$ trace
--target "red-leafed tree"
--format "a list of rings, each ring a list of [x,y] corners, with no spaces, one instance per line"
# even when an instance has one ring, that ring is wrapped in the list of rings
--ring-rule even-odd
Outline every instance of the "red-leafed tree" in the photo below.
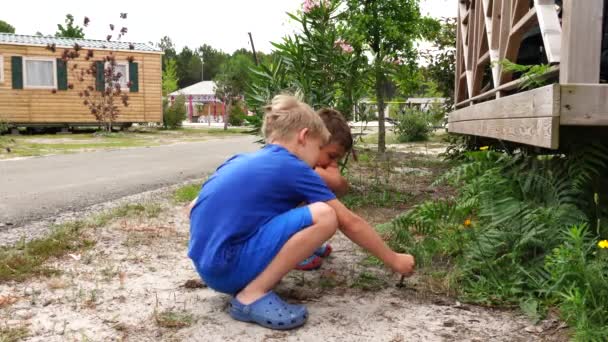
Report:
[[[111,131],[114,123],[121,112],[121,108],[129,106],[129,98],[128,93],[124,91],[124,86],[131,88],[131,82],[124,83],[125,75],[119,70],[117,56],[110,50],[102,56],[96,56],[94,51],[88,48],[85,52],[77,42],[72,48],[64,49],[58,62],[64,64],[57,70],[65,70],[65,75],[58,74],[58,78],[63,79],[58,82],[58,87],[62,90],[76,90],[83,101],[82,103],[95,118],[107,131]],[[127,32],[127,27],[123,26],[118,32],[116,40],[120,41]],[[116,26],[110,23],[111,33],[107,35],[106,40],[111,43]],[[46,47],[53,52],[57,51],[55,44],[51,44]],[[91,19],[84,17],[84,27],[88,26]],[[121,20],[127,19],[127,13],[120,13]],[[126,58],[129,63],[133,63],[134,57],[130,56]],[[134,46],[130,44],[128,49],[133,50]]]

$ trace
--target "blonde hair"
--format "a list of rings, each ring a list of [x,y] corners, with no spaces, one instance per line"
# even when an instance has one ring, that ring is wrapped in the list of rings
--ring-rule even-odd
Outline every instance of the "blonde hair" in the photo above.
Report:
[[[307,104],[302,102],[292,95],[276,95],[269,105],[265,107],[265,115],[262,127],[262,132],[267,143],[269,143],[274,140],[289,139],[291,135],[304,128],[308,128],[311,135],[322,139],[322,143],[325,144],[329,141],[330,134],[320,116]]]

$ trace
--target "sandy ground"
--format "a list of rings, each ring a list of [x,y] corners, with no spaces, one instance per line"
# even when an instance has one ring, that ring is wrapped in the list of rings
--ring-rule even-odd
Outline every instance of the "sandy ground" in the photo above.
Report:
[[[557,320],[546,320],[535,326],[518,312],[491,309],[462,304],[453,299],[431,294],[416,276],[407,280],[404,288],[396,287],[397,277],[381,267],[364,263],[365,254],[339,233],[332,241],[335,251],[318,272],[291,272],[276,289],[288,301],[307,304],[311,316],[305,327],[287,332],[279,332],[232,320],[227,313],[228,297],[201,286],[185,286],[189,280],[199,279],[186,255],[189,225],[183,208],[171,202],[166,195],[157,195],[154,201],[160,201],[164,210],[157,219],[133,218],[117,220],[105,227],[87,232],[97,243],[93,248],[50,261],[49,265],[63,271],[57,278],[37,278],[21,283],[0,283],[0,296],[11,299],[0,305],[0,327],[27,327],[29,334],[27,341],[422,341],[564,341],[565,330]],[[168,324],[164,317],[172,314],[179,318],[172,324]]]

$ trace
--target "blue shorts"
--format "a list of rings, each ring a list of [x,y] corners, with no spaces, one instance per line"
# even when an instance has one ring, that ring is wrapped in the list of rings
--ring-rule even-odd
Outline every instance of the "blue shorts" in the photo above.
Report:
[[[210,273],[199,271],[199,274],[208,286],[216,291],[234,295],[244,288],[252,281],[263,271],[264,271],[287,241],[295,234],[313,224],[312,216],[308,206],[303,206],[291,210],[275,217],[263,226],[242,245],[234,267],[227,272],[208,274]]]

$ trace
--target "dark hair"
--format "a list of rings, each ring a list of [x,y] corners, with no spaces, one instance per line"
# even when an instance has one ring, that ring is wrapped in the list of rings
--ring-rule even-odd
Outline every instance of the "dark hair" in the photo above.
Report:
[[[351,150],[353,145],[353,140],[351,130],[342,114],[338,111],[333,109],[327,108],[322,108],[317,113],[322,119],[326,127],[331,135],[329,142],[332,143],[337,143],[344,147],[344,150],[347,152]]]

